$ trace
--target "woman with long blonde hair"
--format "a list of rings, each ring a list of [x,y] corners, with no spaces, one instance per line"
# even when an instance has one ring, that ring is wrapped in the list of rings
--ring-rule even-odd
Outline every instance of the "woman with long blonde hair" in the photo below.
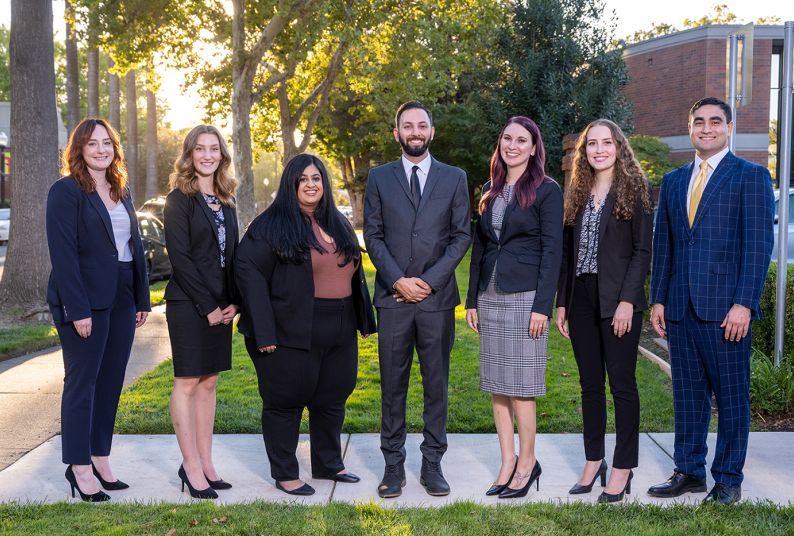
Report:
[[[636,362],[643,310],[647,305],[644,286],[650,263],[652,232],[651,208],[648,183],[623,132],[613,121],[599,119],[589,124],[580,135],[576,147],[571,178],[565,193],[563,258],[558,287],[556,325],[561,334],[571,340],[579,371],[582,396],[583,432],[586,463],[580,479],[570,490],[571,494],[589,493],[598,478],[605,489],[598,502],[617,502],[631,491],[632,469],[637,466],[638,458],[640,408],[635,376]],[[615,408],[616,439],[612,471],[607,485],[604,439],[607,417],[605,386],[605,370],[608,375]]]
[[[217,498],[216,490],[228,489],[232,486],[219,477],[212,460],[212,442],[216,403],[216,386],[220,372],[231,368],[232,321],[238,311],[240,302],[233,274],[233,266],[238,239],[238,228],[234,196],[236,181],[229,174],[231,159],[222,135],[215,126],[199,125],[191,130],[185,138],[180,156],[176,159],[170,179],[171,192],[167,196],[164,211],[166,243],[172,267],[172,276],[165,290],[166,314],[173,355],[174,383],[170,405],[172,421],[183,458],[178,474],[184,490],[186,484],[193,498]]]

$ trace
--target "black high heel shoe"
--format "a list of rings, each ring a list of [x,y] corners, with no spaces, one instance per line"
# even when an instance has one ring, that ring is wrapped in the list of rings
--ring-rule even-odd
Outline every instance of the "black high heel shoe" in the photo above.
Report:
[[[66,470],[65,475],[66,480],[70,483],[72,498],[75,498],[75,487],[77,490],[82,500],[86,502],[104,502],[110,500],[110,496],[100,490],[96,493],[92,494],[86,494],[81,491],[77,483],[76,478],[71,465],[69,465]]]
[[[205,478],[209,484],[212,489],[219,490],[227,490],[232,488],[232,485],[222,479],[214,480],[209,479],[205,473]]]
[[[633,471],[630,470],[629,476],[623,490],[618,494],[610,494],[605,492],[605,491],[600,494],[597,500],[598,503],[612,503],[621,501],[625,495],[631,493],[631,481],[633,477]]]
[[[129,488],[129,485],[124,482],[117,479],[116,481],[112,482],[104,480],[92,462],[92,470],[94,475],[99,481],[101,485],[105,490],[112,491],[127,489]]]
[[[178,475],[182,483],[182,487],[181,491],[184,492],[185,484],[188,487],[191,497],[201,499],[214,499],[218,498],[217,493],[211,487],[201,490],[195,489],[190,482],[182,465],[181,465],[178,471]]]
[[[608,468],[606,462],[602,459],[598,470],[589,485],[582,485],[577,482],[568,492],[570,494],[581,494],[590,493],[599,475],[601,480],[601,487],[606,487],[606,474]]]
[[[514,467],[506,483],[504,484],[498,484],[494,483],[485,493],[486,496],[491,496],[498,495],[504,491],[512,480],[517,468],[518,459],[516,456]]]
[[[537,489],[539,492],[539,477],[542,473],[542,469],[537,459],[534,466],[530,473],[526,475],[522,475],[517,472],[513,477],[521,480],[528,477],[527,483],[522,487],[518,489],[507,487],[497,496],[501,499],[510,498],[518,498],[526,496],[531,485],[536,481],[537,483]]]

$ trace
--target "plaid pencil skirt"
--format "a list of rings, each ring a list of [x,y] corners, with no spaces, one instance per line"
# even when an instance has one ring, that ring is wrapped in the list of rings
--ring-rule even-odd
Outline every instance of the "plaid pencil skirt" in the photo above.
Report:
[[[548,327],[539,338],[530,338],[528,329],[535,291],[507,293],[501,291],[496,287],[495,271],[487,288],[478,295],[477,307],[480,335],[480,389],[486,392],[515,397],[533,397],[545,395],[546,390],[545,373],[548,350]]]

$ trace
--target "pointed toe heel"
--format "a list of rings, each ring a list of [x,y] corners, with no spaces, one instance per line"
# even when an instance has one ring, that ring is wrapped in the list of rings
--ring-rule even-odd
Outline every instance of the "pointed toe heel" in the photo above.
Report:
[[[212,487],[201,490],[195,489],[190,482],[185,471],[183,466],[180,467],[177,473],[182,483],[182,493],[186,485],[192,498],[203,499],[216,499],[219,497]]]
[[[600,477],[601,487],[606,487],[606,476],[608,467],[604,459],[602,459],[598,470],[591,481],[588,485],[584,485],[577,483],[569,490],[568,494],[583,494],[590,493],[595,483]]]
[[[104,489],[110,491],[116,491],[130,488],[128,484],[118,479],[112,482],[104,480],[92,462],[92,470],[94,475],[98,480]]]
[[[83,493],[76,481],[76,477],[73,471],[72,465],[69,465],[66,470],[65,475],[66,480],[68,481],[70,485],[72,498],[75,498],[75,488],[78,492],[82,501],[87,502],[104,502],[110,500],[110,496],[100,490],[96,493],[92,494],[87,494]]]

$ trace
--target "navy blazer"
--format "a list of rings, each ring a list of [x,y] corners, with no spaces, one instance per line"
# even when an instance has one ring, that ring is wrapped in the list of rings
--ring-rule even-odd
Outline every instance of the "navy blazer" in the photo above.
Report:
[[[212,211],[200,194],[189,196],[176,188],[170,192],[166,198],[163,217],[166,244],[172,268],[172,275],[166,287],[164,296],[167,301],[192,301],[199,315],[205,316],[217,308],[223,308],[231,304],[239,305],[240,299],[234,279],[234,258],[239,239],[236,209],[222,206],[226,235],[224,257],[225,269],[221,268],[218,231]]]
[[[687,192],[694,162],[665,174],[660,193],[653,244],[651,302],[665,305],[665,319],[680,321],[691,301],[698,317],[705,321],[722,321],[732,306],[738,304],[750,308],[753,319],[760,318],[760,298],[769,264],[773,245],[774,200],[770,173],[766,168],[737,157],[729,151],[714,171],[705,188],[691,230],[688,221]]]
[[[49,191],[46,210],[46,229],[52,269],[48,282],[47,299],[55,322],[64,323],[91,317],[91,310],[103,310],[112,306],[116,295],[118,272],[118,254],[108,211],[97,192],[83,192],[73,177],[67,176],[55,182]],[[148,278],[143,248],[134,207],[129,194],[121,200],[130,217],[131,229],[130,244],[133,256],[134,280],[134,298],[137,311],[150,311]]]
[[[414,206],[404,168],[401,159],[371,169],[368,176],[364,206],[364,238],[370,258],[377,271],[374,292],[375,307],[394,308],[413,308],[413,304],[398,302],[394,299],[394,283],[402,277],[419,277],[432,287],[432,294],[415,306],[423,311],[436,311],[453,309],[461,302],[454,271],[469,247],[471,236],[468,189],[466,175],[463,170],[440,162],[433,157],[418,207]]]
[[[477,294],[487,288],[495,266],[497,287],[504,292],[520,292],[537,290],[531,311],[551,316],[562,255],[563,197],[559,185],[553,180],[547,178],[537,189],[535,202],[527,208],[520,208],[515,195],[505,210],[500,236],[497,238],[492,225],[493,211],[491,202],[479,219],[475,232],[471,258],[466,308],[475,308],[477,304]],[[483,186],[483,194],[490,190],[490,181]]]
[[[250,229],[255,228],[260,215],[253,221],[238,247],[235,268],[235,277],[242,296],[241,315],[236,329],[243,335],[254,340],[257,348],[273,345],[310,350],[314,305],[314,278],[311,260],[298,264],[282,262],[275,254],[271,245],[265,239],[254,237]],[[352,278],[351,285],[357,328],[363,336],[377,332],[374,315],[362,266],[360,263]]]
[[[630,302],[634,307],[634,312],[643,311],[647,306],[645,291],[645,281],[650,268],[652,233],[653,229],[652,214],[646,213],[640,195],[636,197],[633,212],[633,217],[629,220],[620,220],[613,213],[616,198],[614,192],[610,191],[605,200],[600,221],[597,258],[598,268],[597,276],[600,314],[601,318],[609,318],[613,316],[620,301]],[[573,298],[584,210],[580,209],[574,225],[565,226],[563,234],[563,259],[557,291],[557,306],[570,308]]]

